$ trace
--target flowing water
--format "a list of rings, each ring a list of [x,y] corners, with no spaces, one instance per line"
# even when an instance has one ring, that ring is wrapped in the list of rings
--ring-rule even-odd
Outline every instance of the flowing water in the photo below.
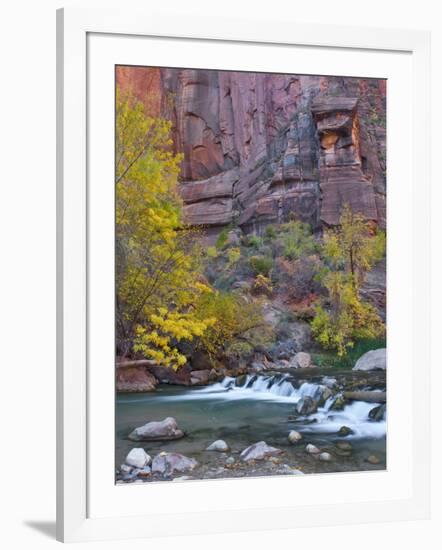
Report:
[[[265,376],[249,375],[241,379],[242,385],[238,385],[237,379],[227,377],[223,381],[201,388],[189,388],[178,386],[159,386],[155,393],[137,394],[118,394],[116,405],[116,465],[121,464],[130,449],[136,446],[143,446],[149,454],[155,454],[161,450],[178,452],[195,458],[202,463],[212,463],[219,459],[219,453],[205,453],[205,448],[216,439],[224,439],[230,446],[234,455],[257,441],[265,440],[268,444],[285,450],[287,454],[286,462],[304,467],[305,471],[340,471],[372,469],[365,461],[368,455],[375,454],[381,459],[377,468],[385,468],[386,419],[376,422],[369,419],[368,414],[377,404],[356,401],[345,406],[341,412],[331,410],[335,397],[330,397],[316,413],[303,417],[293,418],[296,405],[302,397],[317,395],[319,384],[303,382],[296,388],[286,376]],[[304,446],[289,446],[287,438],[288,432],[293,429],[303,433],[305,443],[312,443],[324,450],[333,451],[335,443],[344,440],[335,434],[342,425],[348,426],[354,433],[345,438],[353,447],[352,457],[338,458],[332,464],[315,462],[305,453]],[[173,441],[134,443],[127,439],[127,435],[136,427],[153,420],[160,420],[169,416],[174,417],[182,430],[186,433],[186,437]]]

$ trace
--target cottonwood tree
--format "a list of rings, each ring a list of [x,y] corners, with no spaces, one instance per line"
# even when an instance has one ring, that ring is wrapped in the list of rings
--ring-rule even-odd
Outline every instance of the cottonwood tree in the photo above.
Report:
[[[176,368],[185,363],[187,358],[179,352],[176,344],[182,340],[191,340],[201,334],[216,321],[212,318],[197,318],[191,305],[204,293],[211,290],[200,279],[200,251],[190,230],[185,227],[182,218],[182,204],[177,192],[177,181],[181,156],[172,152],[170,135],[171,123],[163,119],[148,116],[142,103],[136,101],[130,94],[123,96],[117,92],[116,119],[116,160],[115,173],[116,195],[116,315],[117,353],[125,357],[136,352],[161,364]]]
[[[324,232],[322,255],[327,266],[320,275],[321,281],[327,291],[327,298],[315,307],[315,316],[312,322],[312,332],[317,341],[327,348],[336,350],[339,356],[344,356],[357,340],[374,338],[382,336],[385,330],[385,326],[373,305],[360,297],[360,289],[366,274],[385,255],[385,234],[378,230],[374,234],[369,224],[360,214],[352,212],[349,206],[345,205],[341,214],[339,227]]]

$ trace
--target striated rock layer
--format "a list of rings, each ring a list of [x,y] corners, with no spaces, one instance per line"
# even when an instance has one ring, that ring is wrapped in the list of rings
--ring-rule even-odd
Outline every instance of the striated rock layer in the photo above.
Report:
[[[215,228],[233,223],[239,225],[246,231],[259,231],[268,224],[296,218],[309,223],[315,228],[337,224],[344,202],[380,226],[385,226],[386,160],[386,81],[373,79],[235,72],[209,70],[134,67],[117,67],[117,85],[124,91],[130,90],[144,103],[151,114],[172,119],[174,148],[184,156],[181,168],[181,191],[185,206],[185,217],[190,224]]]

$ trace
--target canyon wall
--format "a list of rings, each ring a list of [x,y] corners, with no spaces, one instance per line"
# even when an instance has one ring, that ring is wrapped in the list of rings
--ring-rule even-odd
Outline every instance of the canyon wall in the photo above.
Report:
[[[172,121],[174,149],[183,154],[180,181],[181,194],[185,204],[185,217],[190,224],[206,227],[210,233],[230,224],[240,225],[244,231],[260,231],[268,224],[297,219],[310,223],[315,230],[324,225],[337,225],[343,204],[349,203],[352,209],[385,228],[386,166],[386,80],[321,76],[251,73],[189,69],[118,67],[116,72],[117,84],[122,91],[132,91],[152,115],[166,117]]]

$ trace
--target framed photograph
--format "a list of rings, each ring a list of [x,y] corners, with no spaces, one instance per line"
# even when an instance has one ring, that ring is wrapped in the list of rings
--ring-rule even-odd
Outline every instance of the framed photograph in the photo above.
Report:
[[[429,34],[424,32],[300,25],[290,20],[269,26],[267,21],[153,16],[148,12],[67,9],[58,11],[58,448],[57,531],[59,541],[76,541],[268,529],[424,518],[429,516]]]

